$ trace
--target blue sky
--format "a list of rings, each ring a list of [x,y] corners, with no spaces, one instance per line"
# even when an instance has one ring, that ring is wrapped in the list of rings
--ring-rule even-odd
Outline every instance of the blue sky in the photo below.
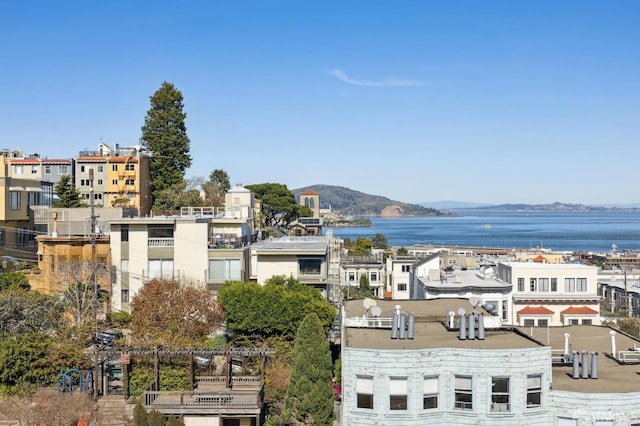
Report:
[[[152,93],[166,80],[183,92],[193,163],[186,176],[207,176],[213,169],[225,169],[234,183],[279,182],[293,189],[315,184],[337,185],[406,202],[449,200],[501,203],[544,203],[557,201],[590,204],[639,202],[640,118],[640,2],[634,1],[269,1],[153,1],[65,2],[4,0],[0,14],[0,85],[4,102],[0,102],[0,147],[21,149],[51,157],[74,157],[82,149],[96,149],[101,139],[108,144],[136,145]]]

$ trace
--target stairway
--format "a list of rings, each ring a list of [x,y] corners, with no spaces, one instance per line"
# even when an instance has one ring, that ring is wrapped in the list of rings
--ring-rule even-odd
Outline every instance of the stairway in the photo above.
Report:
[[[99,398],[97,402],[97,417],[95,426],[128,426],[133,424],[133,405],[126,403],[122,395],[107,395]]]

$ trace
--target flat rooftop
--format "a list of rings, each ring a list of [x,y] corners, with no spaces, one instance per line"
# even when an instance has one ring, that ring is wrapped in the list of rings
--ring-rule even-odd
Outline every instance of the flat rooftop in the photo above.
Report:
[[[357,327],[346,327],[343,334],[343,344],[350,348],[398,350],[414,350],[440,348],[491,349],[514,349],[538,347],[538,343],[507,329],[485,329],[485,340],[460,340],[458,330],[449,331],[444,324],[449,319],[448,312],[452,311],[457,313],[460,308],[464,308],[466,312],[473,312],[473,306],[465,299],[443,298],[442,299],[393,301],[387,300],[375,300],[376,304],[381,310],[380,318],[392,318],[396,305],[400,305],[404,314],[414,313],[414,339],[391,339],[391,330],[387,328]],[[345,303],[347,318],[363,317],[366,313],[362,300],[353,300]],[[491,315],[477,307],[475,312],[481,312],[485,315]]]
[[[573,369],[572,365],[552,366],[553,382],[553,388],[562,390],[579,392],[598,393],[640,392],[640,363],[621,364],[610,357],[612,349],[610,333],[612,329],[605,326],[581,326],[551,327],[547,328],[533,327],[518,327],[521,332],[537,340],[542,344],[551,346],[554,354],[564,352],[564,334],[568,333],[571,350],[580,353],[585,349],[589,354],[589,373],[591,369],[591,352],[595,351],[598,355],[598,379],[573,379],[572,375]],[[616,347],[616,352],[633,350],[634,346],[640,348],[640,340],[632,338],[616,331],[615,337]],[[637,356],[640,360],[640,351]]]

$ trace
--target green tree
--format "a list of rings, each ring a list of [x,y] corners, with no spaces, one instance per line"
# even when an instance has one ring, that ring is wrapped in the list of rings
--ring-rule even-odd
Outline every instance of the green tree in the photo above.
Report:
[[[191,164],[192,159],[190,155],[190,141],[187,135],[185,122],[186,114],[183,110],[184,106],[182,93],[171,83],[164,81],[161,86],[150,98],[150,108],[147,113],[142,130],[141,145],[151,152],[150,169],[152,192],[155,208],[162,208],[165,203],[163,191],[183,181],[185,173]]]
[[[376,233],[371,240],[373,248],[378,249],[384,249],[388,248],[388,243],[387,239],[384,234],[380,233]]]
[[[358,256],[367,255],[371,254],[371,252],[373,245],[372,241],[370,239],[363,237],[358,237],[349,250],[350,255]]]
[[[167,420],[166,426],[184,426],[184,422],[177,418],[173,415],[170,415]]]
[[[133,413],[134,422],[135,426],[148,426],[147,417],[148,417],[147,412],[141,401],[142,400],[138,400],[135,405]]]
[[[0,291],[11,289],[18,289],[29,290],[30,288],[29,282],[26,276],[21,272],[10,272],[0,273]]]
[[[238,335],[251,336],[257,335],[266,337],[273,336],[281,336],[291,339],[295,334],[299,324],[307,314],[314,313],[320,318],[325,331],[329,329],[336,315],[336,310],[321,294],[318,290],[305,285],[290,277],[274,276],[262,286],[256,283],[229,282],[224,284],[220,290],[218,296],[224,310],[227,327]]]
[[[296,334],[292,356],[292,368],[286,396],[286,409],[287,417],[295,424],[331,425],[333,421],[333,414],[332,363],[329,345],[321,323],[317,315],[311,313],[304,318],[300,325]]]
[[[57,295],[44,295],[38,292],[11,289],[0,292],[0,337],[16,334],[34,333],[57,334],[67,327],[67,318],[64,314],[65,312],[64,305]]]
[[[151,410],[148,415],[147,422],[148,422],[148,426],[165,426],[166,420],[165,422],[165,418],[163,414],[156,410]]]
[[[53,203],[53,207],[60,208],[73,208],[86,207],[86,203],[82,202],[80,193],[75,187],[70,175],[63,175],[54,188],[54,192],[60,200]]]
[[[368,276],[364,273],[360,275],[359,282],[359,287],[361,292],[366,296],[367,296],[371,295],[370,282]]]
[[[155,206],[156,213],[167,214],[179,212],[181,207],[185,207],[189,206],[194,207],[204,206],[205,202],[200,195],[200,191],[193,187],[193,183],[189,180],[184,180],[161,191],[160,191],[158,200],[162,200],[162,203]]]
[[[202,188],[205,193],[205,199],[208,205],[219,207],[225,204],[225,193],[231,188],[228,174],[223,169],[216,169],[211,172],[209,176],[209,180],[202,185]]]
[[[285,226],[297,218],[300,207],[293,192],[288,189],[286,185],[275,183],[264,183],[245,186],[261,201],[261,212],[263,221],[266,226]]]
[[[408,249],[404,247],[399,247],[396,252],[396,255],[401,256],[408,256],[409,254]]]

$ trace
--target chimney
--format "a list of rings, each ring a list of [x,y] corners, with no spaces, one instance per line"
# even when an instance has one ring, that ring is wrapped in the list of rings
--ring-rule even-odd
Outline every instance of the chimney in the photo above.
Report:
[[[591,378],[593,379],[597,379],[598,377],[598,356],[597,352],[593,351],[591,353]]]
[[[414,339],[414,329],[415,317],[414,313],[410,313],[409,315],[408,322],[408,327],[407,338],[410,339]]]
[[[569,339],[570,335],[569,333],[565,333],[564,336],[564,351],[565,359],[569,352]]]
[[[391,333],[391,338],[393,339],[397,339],[398,337],[399,313],[394,312]]]
[[[454,327],[454,321],[455,313],[452,311],[450,311],[449,314],[449,329],[453,329]]]
[[[466,315],[462,314],[464,315],[460,315],[460,330],[459,339],[461,340],[465,340],[467,339],[466,332]]]
[[[589,378],[588,371],[588,353],[585,349],[582,352],[582,378],[586,379]]]
[[[572,378],[574,379],[578,379],[580,378],[579,371],[579,358],[576,351],[572,351],[573,367],[573,371]]]
[[[480,340],[484,340],[485,338],[484,319],[483,314],[479,312],[478,317],[478,339]]]
[[[616,332],[613,330],[612,329],[609,333],[611,337],[611,348],[612,355],[614,359],[617,359],[616,343],[615,338]]]
[[[405,314],[400,314],[399,327],[399,338],[401,339],[405,339],[406,324],[405,319]]]
[[[473,311],[469,316],[469,324],[468,339],[470,340],[474,340],[475,338],[475,314]]]

